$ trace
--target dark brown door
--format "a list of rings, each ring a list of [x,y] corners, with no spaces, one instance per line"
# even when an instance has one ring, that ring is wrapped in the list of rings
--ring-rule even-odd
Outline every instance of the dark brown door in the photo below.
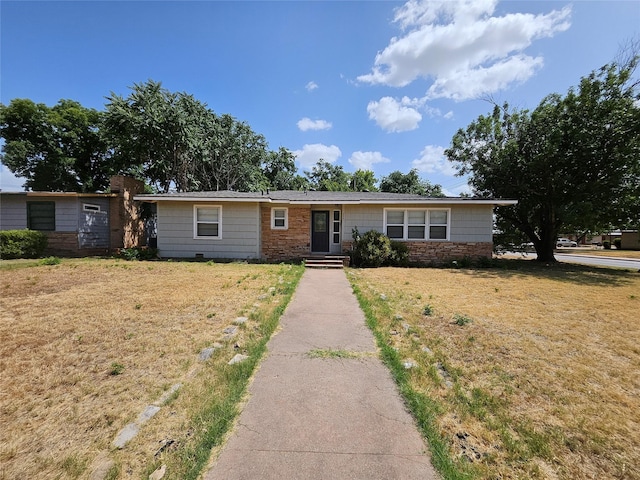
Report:
[[[312,252],[325,253],[329,252],[329,211],[312,211]]]

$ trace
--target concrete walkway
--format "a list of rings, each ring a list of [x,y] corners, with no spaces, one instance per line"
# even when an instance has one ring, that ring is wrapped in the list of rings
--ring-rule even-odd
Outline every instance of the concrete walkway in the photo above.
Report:
[[[406,411],[389,372],[377,357],[374,337],[365,324],[365,320],[343,270],[317,270],[307,269],[281,321],[281,330],[269,341],[267,354],[249,387],[249,399],[240,416],[235,430],[215,463],[205,476],[205,480],[222,479],[439,479],[432,466],[425,443],[419,434],[412,418]],[[341,350],[361,353],[361,358],[312,358],[308,353],[313,350]]]

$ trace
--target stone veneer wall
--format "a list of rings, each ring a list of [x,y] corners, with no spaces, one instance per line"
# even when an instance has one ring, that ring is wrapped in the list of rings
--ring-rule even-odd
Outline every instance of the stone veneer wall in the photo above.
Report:
[[[141,218],[138,203],[133,200],[134,195],[144,192],[144,183],[132,178],[118,175],[110,178],[110,191],[118,196],[110,199],[110,245],[112,250],[116,250],[120,248],[129,248],[143,246],[145,237],[144,222]]]
[[[306,206],[288,206],[288,229],[284,230],[276,229],[271,229],[271,210],[272,206],[261,206],[261,249],[262,257],[268,261],[276,261],[300,259],[310,254],[310,245],[311,213],[310,207]]]
[[[493,251],[493,244],[490,242],[444,242],[430,241],[426,242],[408,241],[404,243],[409,247],[409,262],[439,265],[458,259],[466,257],[476,259],[483,257],[491,258]],[[347,253],[351,251],[353,247],[353,241],[346,241],[342,243],[343,252]]]

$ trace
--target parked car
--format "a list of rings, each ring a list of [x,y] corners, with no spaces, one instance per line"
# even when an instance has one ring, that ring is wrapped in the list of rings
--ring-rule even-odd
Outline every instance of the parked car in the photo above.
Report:
[[[557,247],[577,247],[577,242],[571,240],[567,238],[559,238],[556,243]]]

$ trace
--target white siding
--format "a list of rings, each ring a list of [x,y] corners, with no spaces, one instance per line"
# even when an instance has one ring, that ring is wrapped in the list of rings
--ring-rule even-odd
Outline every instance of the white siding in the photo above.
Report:
[[[370,230],[383,231],[383,206],[359,205],[344,205],[342,211],[343,218],[342,223],[342,241],[352,241],[352,229],[356,227],[361,235]]]
[[[27,228],[27,202],[55,202],[55,231],[60,232],[77,232],[78,228],[78,200],[76,197],[62,198],[55,198],[48,196],[41,196],[8,194],[1,196],[0,203],[0,229],[4,230],[13,229],[23,229]]]
[[[450,233],[450,242],[492,242],[493,217],[492,219],[493,209],[492,205],[463,205],[444,204],[440,205],[428,205],[429,208],[451,208]],[[343,241],[352,241],[352,229],[356,226],[361,234],[373,229],[383,233],[384,208],[400,208],[397,204],[375,206],[345,205],[343,209],[343,230],[342,237]],[[427,208],[420,205],[404,205],[401,207],[412,208]]]
[[[451,213],[451,241],[458,242],[492,242],[493,238],[493,205],[464,205],[456,207],[452,206]]]
[[[194,239],[193,202],[172,202],[158,202],[158,244],[159,254],[164,257],[193,258],[198,254],[202,254],[204,258],[221,258],[238,259],[259,258],[259,210],[256,203],[227,203],[213,202],[212,205],[222,205],[222,220],[221,225],[222,239]],[[206,202],[197,202],[199,206]]]
[[[27,229],[26,195],[6,194],[0,194],[0,230]]]

